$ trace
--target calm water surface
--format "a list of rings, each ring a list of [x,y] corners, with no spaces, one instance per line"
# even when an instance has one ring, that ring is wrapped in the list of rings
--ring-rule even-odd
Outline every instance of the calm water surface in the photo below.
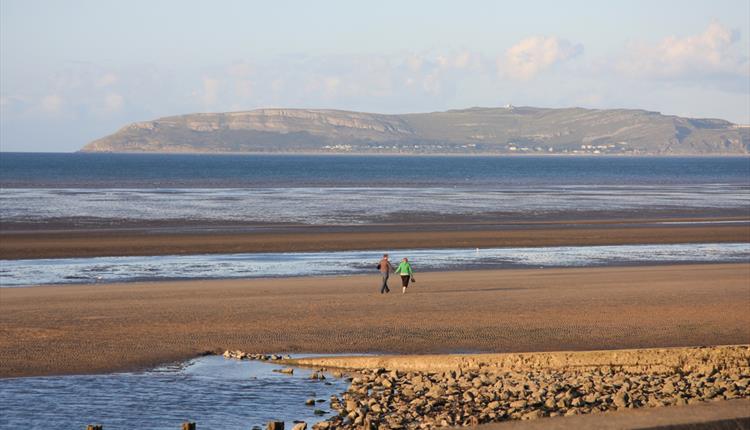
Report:
[[[0,218],[5,228],[53,223],[102,227],[135,221],[160,222],[166,225],[193,222],[341,224],[406,221],[454,216],[484,219],[527,220],[560,216],[572,218],[597,216],[608,218],[614,213],[637,214],[744,215],[750,207],[750,158],[474,157],[310,156],[106,154],[40,154],[4,153],[0,155]]]
[[[750,157],[513,157],[361,156],[227,155],[196,155],[73,153],[0,153],[0,185],[4,188],[24,187],[33,188],[237,188],[260,187],[425,187],[467,185],[523,186],[534,185],[623,185],[750,184]]]
[[[296,369],[293,376],[271,372],[281,366],[255,361],[226,360],[222,357],[211,356],[194,360],[183,366],[169,366],[146,372],[91,375],[0,379],[0,429],[84,429],[87,424],[102,424],[106,430],[158,429],[171,430],[179,429],[183,421],[194,421],[201,429],[237,429],[248,430],[256,425],[264,428],[268,420],[283,420],[290,429],[294,420],[304,420],[310,425],[332,414],[328,402],[331,395],[339,395],[347,389],[348,381],[329,377],[324,381],[310,379],[310,369]],[[327,400],[312,407],[303,404],[309,398]],[[316,408],[327,413],[322,417],[314,414]]]

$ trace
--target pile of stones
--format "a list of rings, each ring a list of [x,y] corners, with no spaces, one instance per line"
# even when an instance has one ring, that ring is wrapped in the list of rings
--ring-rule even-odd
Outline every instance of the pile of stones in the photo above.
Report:
[[[589,370],[557,370],[539,369],[526,372],[500,372],[489,369],[457,370],[438,373],[387,371],[383,369],[357,371],[347,392],[340,397],[332,396],[329,405],[338,414],[325,421],[314,425],[312,429],[424,429],[437,427],[462,426],[516,419],[527,420],[550,416],[593,414],[619,409],[688,404],[699,402],[750,397],[750,371],[748,367],[724,369],[708,366],[688,373],[678,370],[660,374],[646,374],[630,373],[614,367]]]
[[[225,359],[248,360],[271,361],[276,361],[284,359],[291,359],[291,356],[288,355],[284,356],[276,354],[270,354],[248,353],[238,350],[231,351],[227,349],[222,355]]]

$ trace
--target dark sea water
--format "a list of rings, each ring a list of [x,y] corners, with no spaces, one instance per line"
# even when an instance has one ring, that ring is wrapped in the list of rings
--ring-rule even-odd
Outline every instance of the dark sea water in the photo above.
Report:
[[[260,187],[431,187],[475,186],[627,185],[750,184],[750,158],[744,157],[525,157],[357,156],[235,155],[190,155],[79,153],[0,153],[0,185],[4,188],[237,188]]]
[[[443,219],[447,217],[488,220],[525,220],[555,217],[576,218],[660,214],[700,216],[745,215],[750,207],[750,158],[514,157],[318,156],[252,155],[63,154],[1,153],[0,158],[0,220],[6,229],[19,225],[29,229],[45,224],[107,226],[139,221],[175,225],[182,223],[236,223],[355,224]]]

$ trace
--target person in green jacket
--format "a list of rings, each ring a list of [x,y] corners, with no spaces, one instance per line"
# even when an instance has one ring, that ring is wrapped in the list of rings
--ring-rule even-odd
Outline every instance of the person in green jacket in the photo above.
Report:
[[[413,271],[408,261],[408,258],[403,258],[399,265],[395,270],[396,274],[400,275],[402,282],[402,294],[405,293],[409,283],[409,281],[416,282],[413,276]]]

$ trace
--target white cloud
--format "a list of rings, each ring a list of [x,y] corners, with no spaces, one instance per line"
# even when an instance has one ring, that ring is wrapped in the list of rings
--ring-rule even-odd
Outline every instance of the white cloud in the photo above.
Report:
[[[337,76],[330,76],[323,79],[324,86],[324,93],[326,97],[335,97],[338,91],[341,84],[341,79]]]
[[[63,103],[63,99],[60,96],[52,94],[54,95],[48,95],[43,97],[40,102],[40,105],[43,111],[50,113],[56,113],[60,112]]]
[[[121,109],[124,103],[124,98],[120,94],[114,93],[108,93],[105,98],[105,107],[107,111],[117,111]]]
[[[730,30],[714,20],[702,33],[681,38],[673,36],[668,37],[655,44],[642,43],[630,46],[618,68],[627,75],[638,77],[663,78],[681,78],[686,79],[727,76],[744,77],[750,76],[750,66],[747,55],[739,52],[735,48],[739,39],[739,32]]]
[[[235,77],[241,78],[245,78],[252,75],[254,69],[254,65],[246,61],[238,62],[231,65],[228,69],[228,74]]]
[[[251,80],[238,80],[235,84],[235,88],[237,96],[241,99],[247,99],[251,97],[254,92],[253,88],[254,84]]]
[[[499,71],[514,79],[527,80],[532,78],[542,71],[562,62],[572,59],[583,52],[583,46],[555,37],[534,36],[522,40],[507,50],[504,57],[498,58],[497,63]]]
[[[208,106],[215,105],[218,100],[218,94],[220,83],[218,79],[204,77],[202,81],[203,85],[203,89],[201,95],[202,100],[204,104]]]
[[[98,87],[106,87],[111,85],[117,82],[118,80],[118,76],[114,73],[108,72],[110,73],[106,73],[99,78],[96,82],[95,86]]]

